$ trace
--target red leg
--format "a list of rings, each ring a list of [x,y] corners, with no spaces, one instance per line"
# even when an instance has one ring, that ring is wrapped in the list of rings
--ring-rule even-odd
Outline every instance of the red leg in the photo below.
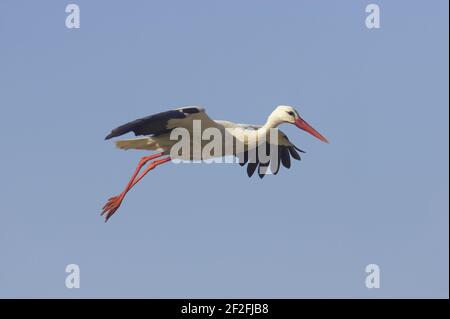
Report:
[[[168,158],[152,161],[149,165],[141,174],[137,179],[136,177],[142,167],[138,165],[139,171],[138,168],[124,191],[120,194],[116,196],[110,198],[103,208],[103,211],[101,215],[105,215],[105,222],[115,213],[120,206],[127,192],[139,182],[149,171],[153,169],[157,166],[161,164],[165,163],[171,160],[168,156]]]
[[[108,199],[108,202],[104,205],[102,214],[101,215],[105,214],[105,209],[112,200],[115,199],[122,197],[122,200],[128,190],[131,188],[134,181],[136,177],[144,165],[149,161],[157,158],[163,155],[163,153],[157,153],[159,154],[155,154],[147,156],[142,157],[139,162],[136,168],[136,169],[127,185],[122,193],[116,196],[114,196]]]
[[[153,169],[157,166],[161,164],[165,163],[171,160],[169,156],[168,158],[157,160],[154,161],[143,171],[139,177],[135,179],[130,188],[130,189],[140,181],[149,171]]]

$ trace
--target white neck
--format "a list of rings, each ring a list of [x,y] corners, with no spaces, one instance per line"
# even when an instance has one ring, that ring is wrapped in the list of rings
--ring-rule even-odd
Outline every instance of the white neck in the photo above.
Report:
[[[266,132],[270,130],[271,128],[275,128],[279,126],[282,122],[277,118],[273,116],[272,117],[272,113],[268,118],[266,122],[260,129],[262,131]]]

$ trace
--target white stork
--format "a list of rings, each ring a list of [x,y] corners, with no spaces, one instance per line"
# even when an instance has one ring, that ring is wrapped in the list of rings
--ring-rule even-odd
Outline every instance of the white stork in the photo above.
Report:
[[[151,170],[159,165],[170,161],[175,155],[171,153],[171,149],[178,141],[170,138],[171,132],[177,128],[184,128],[189,132],[191,137],[196,135],[200,137],[207,128],[216,128],[224,136],[231,135],[234,140],[240,142],[246,147],[243,152],[237,154],[236,147],[224,148],[219,156],[238,156],[241,167],[247,163],[247,173],[250,178],[258,167],[258,175],[263,178],[267,173],[270,164],[270,173],[277,174],[280,162],[285,168],[291,168],[290,156],[297,160],[301,159],[297,151],[305,153],[291,143],[285,134],[277,128],[280,124],[290,123],[307,132],[324,142],[328,143],[327,139],[306,122],[293,107],[281,105],[272,112],[263,126],[256,125],[238,124],[226,121],[213,120],[206,114],[204,109],[199,107],[185,107],[156,114],[135,120],[113,129],[105,140],[131,132],[138,136],[144,136],[136,138],[116,141],[116,146],[121,149],[134,149],[158,151],[158,153],[142,157],[139,162],[134,173],[122,193],[109,199],[103,208],[102,215],[106,221],[115,213],[121,204],[127,192],[135,185]],[[264,140],[267,152],[273,146],[277,152],[276,161],[271,153],[269,159],[264,162],[256,156],[249,155],[258,153],[253,151],[262,145],[259,140]],[[175,156],[183,160],[205,160],[204,154],[196,153],[191,146],[191,150],[187,155],[180,154]],[[271,141],[269,137],[269,130],[276,130],[278,141]],[[140,170],[149,162],[150,163],[139,176]],[[202,148],[208,141],[201,141]],[[196,119],[200,127],[193,124]]]

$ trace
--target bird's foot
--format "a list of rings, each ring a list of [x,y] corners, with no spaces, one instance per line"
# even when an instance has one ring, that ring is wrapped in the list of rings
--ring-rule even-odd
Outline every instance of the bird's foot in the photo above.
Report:
[[[117,211],[121,204],[124,197],[124,194],[119,194],[121,195],[114,196],[108,199],[107,203],[103,206],[103,210],[101,214],[101,216],[105,216],[105,222]]]

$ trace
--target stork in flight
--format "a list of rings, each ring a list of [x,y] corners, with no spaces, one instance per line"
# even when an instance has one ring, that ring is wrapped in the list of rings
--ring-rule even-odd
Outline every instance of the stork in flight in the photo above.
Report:
[[[220,156],[234,156],[239,158],[241,167],[247,164],[247,173],[250,178],[259,167],[258,174],[262,179],[267,173],[269,165],[272,174],[277,174],[281,163],[285,168],[290,168],[291,164],[290,157],[300,161],[300,156],[297,151],[304,152],[291,143],[285,134],[277,128],[280,124],[287,123],[293,124],[299,128],[309,133],[323,142],[328,143],[327,139],[306,122],[293,107],[281,105],[272,112],[263,126],[256,125],[238,124],[226,121],[213,120],[208,116],[203,108],[197,107],[185,107],[156,114],[135,120],[113,129],[110,134],[106,136],[106,140],[132,132],[137,136],[144,136],[136,138],[116,141],[116,146],[121,149],[132,149],[158,151],[157,153],[142,157],[139,162],[134,173],[122,193],[109,199],[103,208],[102,215],[106,221],[117,211],[128,191],[140,181],[149,171],[162,164],[170,161],[175,156],[171,153],[171,149],[178,141],[170,138],[171,132],[178,128],[184,128],[189,132],[191,137],[203,132],[209,128],[215,128],[224,135],[230,134],[233,139],[237,140],[247,146],[242,153],[237,154],[235,148],[224,149]],[[262,146],[258,141],[269,134],[270,130],[277,130],[277,141],[267,140],[264,144],[267,150],[273,146],[278,151],[275,159],[269,153],[269,160],[262,161],[259,157],[250,155],[252,150]],[[179,158],[185,160],[204,160],[201,154],[197,154],[192,150],[188,154],[180,155]],[[140,171],[148,162],[149,164],[139,175]],[[193,123],[197,121],[201,124],[200,128]],[[202,132],[194,132],[200,129]]]

